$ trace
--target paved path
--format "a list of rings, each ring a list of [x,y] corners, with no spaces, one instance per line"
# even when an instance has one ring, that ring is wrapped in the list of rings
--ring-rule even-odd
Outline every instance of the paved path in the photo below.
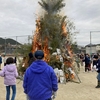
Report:
[[[83,83],[77,84],[79,83],[69,82],[65,83],[67,84],[59,84],[59,88],[56,99],[54,100],[100,100],[100,89],[96,89],[95,87],[97,83],[97,78],[96,80],[97,73],[95,72],[83,72],[84,70],[82,67],[81,70],[79,74],[78,75],[80,78],[82,82]],[[26,97],[24,93],[23,94],[22,81],[20,83],[18,79],[17,80],[17,91],[16,100],[26,100]],[[0,100],[5,100],[5,87],[3,83],[3,79],[4,78],[0,77]]]

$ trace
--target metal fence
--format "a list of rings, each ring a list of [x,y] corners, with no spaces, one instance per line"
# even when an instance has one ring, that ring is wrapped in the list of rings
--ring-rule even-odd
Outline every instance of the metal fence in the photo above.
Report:
[[[1,38],[0,43],[0,53],[11,54],[19,45],[24,44],[31,44],[33,39],[33,36],[31,35],[23,35],[19,36],[15,35],[17,36],[10,36],[0,37]]]

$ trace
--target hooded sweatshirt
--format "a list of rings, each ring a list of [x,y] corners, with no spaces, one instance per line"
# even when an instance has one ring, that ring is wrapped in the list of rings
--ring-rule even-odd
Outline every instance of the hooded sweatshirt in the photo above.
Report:
[[[8,86],[9,85],[15,85],[16,83],[16,77],[18,77],[18,74],[17,69],[15,65],[16,64],[11,64],[4,66],[5,67],[1,70],[3,71],[0,71],[0,76],[4,77],[4,84]]]
[[[25,73],[23,85],[24,91],[29,96],[30,100],[45,100],[51,98],[52,94],[52,91],[57,91],[58,87],[57,78],[52,67],[48,65],[45,61],[41,60],[37,60],[35,61],[34,61],[26,71]]]

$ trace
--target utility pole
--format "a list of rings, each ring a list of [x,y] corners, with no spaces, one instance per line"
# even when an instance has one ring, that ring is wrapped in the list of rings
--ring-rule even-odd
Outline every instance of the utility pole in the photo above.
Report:
[[[5,56],[6,54],[6,36],[5,38]]]
[[[90,33],[90,57],[92,53],[92,47],[91,36],[91,30]]]
[[[15,50],[17,54],[17,48],[18,50],[17,45],[18,45],[17,42],[17,37],[19,36],[16,36],[16,50]]]
[[[92,51],[92,33],[100,32],[100,31],[90,31],[90,56],[91,56],[93,52]]]

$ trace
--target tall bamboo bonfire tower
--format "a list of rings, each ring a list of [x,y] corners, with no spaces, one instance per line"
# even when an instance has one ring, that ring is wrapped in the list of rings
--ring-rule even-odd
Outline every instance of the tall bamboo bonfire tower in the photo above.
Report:
[[[62,16],[60,13],[62,7],[63,8],[65,5],[66,4],[62,2],[65,0],[41,0],[41,2],[38,2],[40,5],[44,10],[44,11],[38,19],[36,19],[36,31],[34,32],[32,44],[32,50],[33,54],[36,50],[43,50],[44,52],[44,59],[45,61],[53,66],[58,67],[57,65],[59,65],[60,67],[58,68],[61,68],[61,64],[62,62],[66,68],[67,68],[71,67],[73,71],[73,62],[74,64],[73,56],[73,52],[71,48],[71,42],[70,37],[72,33],[71,32],[74,28],[73,24],[70,22],[66,16]],[[57,49],[61,50],[60,51],[60,53],[57,52]],[[60,60],[61,56],[63,59],[63,61]],[[56,53],[56,55],[53,54]],[[67,74],[66,77],[68,77]]]

